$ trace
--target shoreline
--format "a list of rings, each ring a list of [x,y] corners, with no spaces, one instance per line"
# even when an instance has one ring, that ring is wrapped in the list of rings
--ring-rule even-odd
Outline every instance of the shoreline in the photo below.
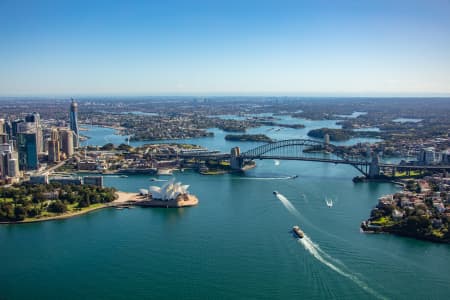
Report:
[[[108,203],[103,203],[100,205],[93,207],[88,207],[84,209],[77,211],[68,212],[53,216],[49,217],[35,218],[27,219],[19,221],[0,221],[0,225],[17,224],[22,224],[42,222],[57,220],[68,219],[74,217],[80,216],[85,214],[99,210],[118,206],[123,205],[131,201],[135,201],[139,199],[139,194],[135,193],[131,193],[118,191],[116,194],[119,198]]]
[[[103,203],[94,207],[90,207],[77,211],[68,212],[49,217],[36,218],[32,218],[19,221],[1,221],[0,225],[9,225],[33,223],[67,219],[83,215],[92,212],[107,208],[118,208],[131,205],[143,207],[155,207],[178,208],[198,205],[198,199],[193,195],[189,195],[188,198],[183,201],[179,202],[174,201],[164,202],[157,200],[153,200],[149,201],[144,198],[140,194],[127,192],[117,191],[116,194],[118,198],[108,203]]]
[[[110,205],[106,204],[102,204],[102,205],[94,207],[89,207],[83,210],[72,212],[60,214],[55,216],[39,218],[27,219],[20,221],[4,221],[0,222],[0,225],[17,224],[22,224],[33,223],[50,221],[66,219],[79,216],[105,208],[111,207]]]

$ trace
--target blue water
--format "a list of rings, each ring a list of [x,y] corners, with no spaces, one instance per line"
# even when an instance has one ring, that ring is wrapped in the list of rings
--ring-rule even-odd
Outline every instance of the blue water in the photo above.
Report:
[[[306,135],[312,129],[316,129],[325,127],[338,129],[342,127],[336,123],[339,120],[311,120],[299,118],[293,118],[289,116],[276,116],[276,122],[283,124],[304,124],[306,128],[298,129],[288,128],[276,126],[263,126],[256,128],[251,128],[247,130],[247,134],[264,134],[273,139],[279,140],[290,139],[313,139]],[[189,143],[204,146],[211,150],[219,150],[225,152],[229,152],[232,147],[239,146],[244,151],[255,147],[262,144],[258,142],[246,142],[226,141],[224,138],[228,133],[216,128],[211,128],[207,130],[214,133],[214,137],[185,139],[173,140],[143,141],[131,141],[129,145],[136,146],[152,143]],[[83,127],[90,130],[81,133],[91,138],[81,143],[84,145],[103,145],[107,143],[112,143],[117,145],[127,142],[126,136],[117,135],[114,129],[97,126],[92,126],[88,125]],[[357,143],[374,142],[380,141],[380,139],[368,138],[356,138],[346,141],[334,143],[337,145],[352,145]]]
[[[257,167],[241,175],[205,176],[189,171],[175,173],[176,179],[191,186],[190,191],[200,199],[199,206],[179,209],[163,209],[137,208],[125,210],[107,209],[70,219],[31,224],[0,226],[0,299],[386,299],[446,299],[450,291],[450,246],[387,235],[360,234],[359,223],[368,217],[379,196],[397,191],[399,187],[386,183],[366,183],[354,184],[351,179],[359,173],[351,166],[309,162],[257,160]],[[105,175],[105,184],[124,191],[135,192],[140,188],[164,183],[150,181],[148,176],[130,176],[126,178]],[[216,137],[194,140],[200,144],[212,149],[230,149],[230,144],[222,139],[218,129]],[[307,237],[300,242],[289,232],[293,225],[300,225]],[[95,132],[111,133],[111,129],[95,128],[92,132],[91,144],[104,139]],[[303,138],[304,130],[282,130],[277,137],[296,135]],[[326,206],[325,199],[332,198],[334,204],[331,209]],[[242,147],[252,147],[253,143],[242,143]],[[275,189],[282,195],[277,197],[272,194]],[[294,174],[300,175],[295,179],[289,179]]]

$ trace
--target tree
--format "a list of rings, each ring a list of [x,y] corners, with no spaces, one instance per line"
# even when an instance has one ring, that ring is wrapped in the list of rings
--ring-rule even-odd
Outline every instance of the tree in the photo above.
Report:
[[[14,210],[15,219],[18,221],[20,221],[24,220],[27,214],[25,209],[24,207],[20,205],[15,207]]]
[[[41,192],[37,192],[32,195],[32,202],[35,204],[37,204],[45,200],[45,197],[43,193]]]
[[[110,143],[108,143],[106,144],[100,148],[101,150],[105,151],[109,151],[114,149],[114,144]]]
[[[126,144],[123,143],[121,144],[116,148],[119,150],[125,151],[129,151],[133,148],[132,147]]]
[[[58,213],[62,213],[67,211],[67,207],[65,203],[60,200],[55,200],[57,201],[53,201],[48,207],[47,210],[50,212]]]

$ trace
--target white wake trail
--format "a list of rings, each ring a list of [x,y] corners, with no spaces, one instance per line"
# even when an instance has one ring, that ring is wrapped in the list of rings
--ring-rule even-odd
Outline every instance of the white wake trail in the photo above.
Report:
[[[299,241],[310,254],[311,254],[319,261],[334,271],[343,276],[351,280],[355,283],[361,288],[370,294],[380,299],[388,299],[375,291],[362,281],[356,276],[346,272],[331,262],[325,259],[322,255],[322,253],[331,258],[331,257],[322,250],[314,243],[310,239],[306,234],[302,239],[299,239]]]
[[[285,180],[293,178],[291,177],[287,176],[289,177],[246,177],[238,178],[236,179],[243,180]]]
[[[299,218],[301,217],[300,213],[299,212],[285,196],[279,193],[277,193],[276,196],[282,203],[288,211],[294,215],[295,216]]]
[[[338,260],[332,257],[324,251],[316,244],[306,235],[301,239],[298,239],[299,241],[310,254],[311,254],[319,261],[334,271],[343,276],[351,280],[361,288],[370,294],[377,298],[382,299],[388,299],[375,291],[366,284],[356,276],[352,274],[348,273],[332,263],[334,262],[346,268],[344,264]],[[302,217],[300,213],[293,205],[283,194],[277,193],[276,196],[285,207],[288,211],[298,218]]]

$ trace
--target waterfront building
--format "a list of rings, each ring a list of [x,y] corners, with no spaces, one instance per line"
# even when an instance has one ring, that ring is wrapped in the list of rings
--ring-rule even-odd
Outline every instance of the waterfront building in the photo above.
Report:
[[[88,185],[93,185],[101,187],[103,187],[103,176],[85,176],[83,179],[83,184]]]
[[[152,199],[156,199],[166,201],[172,200],[176,199],[179,195],[186,194],[188,194],[187,189],[188,191],[189,185],[183,185],[182,186],[180,182],[175,183],[171,181],[161,187],[155,186],[150,186],[149,188],[149,192],[152,198]]]
[[[427,165],[437,163],[440,161],[439,157],[435,151],[435,148],[433,147],[426,147],[428,148],[424,148],[419,152],[418,159],[417,157],[418,162]]]
[[[81,185],[82,183],[82,178],[80,177],[71,177],[67,176],[69,177],[53,177],[49,179],[49,182],[52,183],[68,184]]]
[[[78,111],[78,105],[73,98],[70,107],[70,113],[69,117],[70,121],[70,128],[73,132],[73,137],[74,141],[73,144],[75,148],[78,148],[79,146],[79,130],[77,117]]]
[[[68,158],[73,155],[74,151],[74,147],[73,142],[74,141],[73,136],[73,132],[69,129],[62,129],[64,130],[60,130],[60,134],[61,146],[62,152],[65,153],[66,157],[67,158]]]
[[[42,175],[30,176],[29,184],[47,184],[49,183],[49,179],[48,174],[44,174]]]
[[[18,133],[17,142],[18,146],[19,158],[19,166],[20,170],[36,170],[39,166],[38,155],[37,134],[34,132],[22,132]]]

